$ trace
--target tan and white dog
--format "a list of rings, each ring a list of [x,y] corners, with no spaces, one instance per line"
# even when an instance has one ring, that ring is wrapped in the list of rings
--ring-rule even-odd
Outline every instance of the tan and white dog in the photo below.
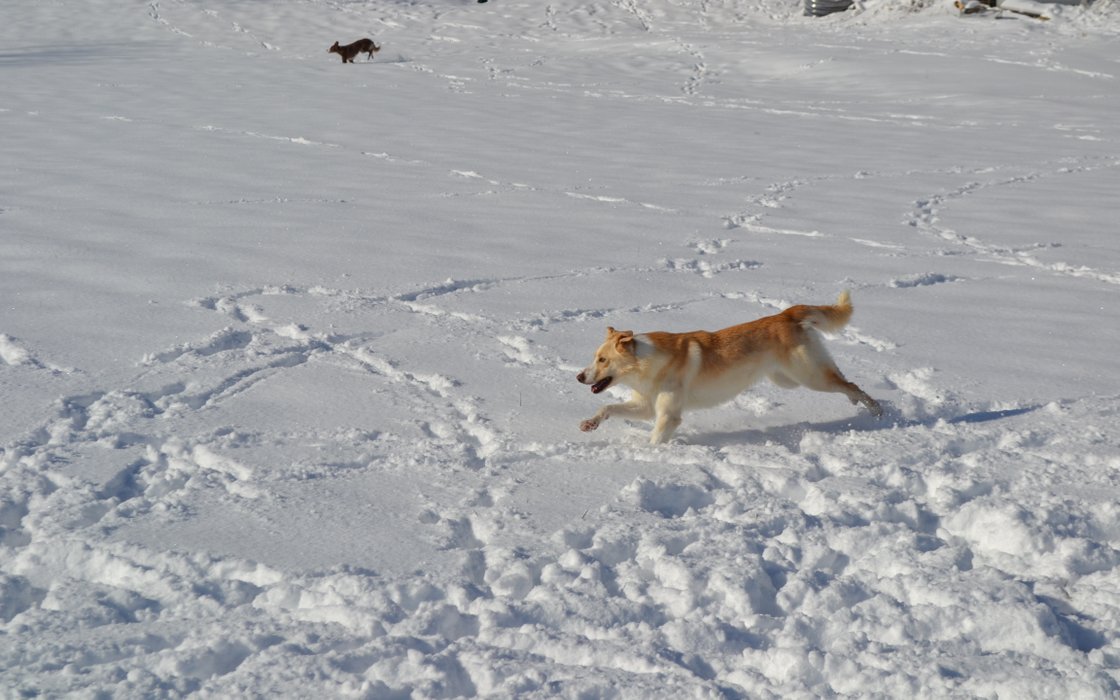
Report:
[[[593,362],[576,377],[581,383],[591,385],[592,392],[598,394],[616,381],[633,389],[629,402],[604,405],[593,417],[580,423],[581,431],[593,431],[606,419],[613,416],[655,421],[650,440],[653,445],[667,441],[680,424],[683,410],[710,407],[729,401],[764,377],[785,388],[806,387],[817,391],[844,393],[854,405],[861,401],[874,417],[883,414],[879,403],[842,375],[824,345],[818,331],[837,331],[846,326],[853,312],[849,292],[842,292],[834,306],[794,306],[774,315],[714,332],[698,331],[683,333],[654,332],[637,334],[608,327],[606,340],[597,350]]]

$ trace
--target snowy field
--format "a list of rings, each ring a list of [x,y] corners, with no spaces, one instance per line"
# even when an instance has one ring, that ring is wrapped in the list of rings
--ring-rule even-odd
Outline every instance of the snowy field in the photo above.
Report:
[[[1110,698],[1120,693],[1120,13],[1116,0],[1056,8],[1049,22],[1006,13],[960,17],[943,1],[869,0],[859,11],[809,19],[795,0],[271,0],[11,0],[0,4],[0,697],[731,698],[891,697]],[[649,425],[615,420],[586,435],[577,426],[608,399],[575,382],[608,325],[638,331],[716,329],[802,303],[827,303],[850,288],[856,316],[828,345],[847,375],[886,407],[880,421],[836,396],[760,385],[725,407],[690,414],[670,445],[648,446]],[[326,47],[370,36],[382,51],[345,66]]]

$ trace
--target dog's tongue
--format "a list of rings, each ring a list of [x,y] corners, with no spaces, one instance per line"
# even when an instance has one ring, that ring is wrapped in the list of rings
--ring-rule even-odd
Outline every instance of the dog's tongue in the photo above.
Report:
[[[592,385],[591,390],[595,394],[599,393],[609,386],[612,380],[611,376],[601,380]]]

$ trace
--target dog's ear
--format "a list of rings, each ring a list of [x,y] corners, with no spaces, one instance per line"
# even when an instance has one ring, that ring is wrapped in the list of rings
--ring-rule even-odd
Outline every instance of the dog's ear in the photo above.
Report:
[[[634,335],[633,331],[616,331],[614,335],[615,337],[615,348],[620,352],[631,350],[634,342]]]

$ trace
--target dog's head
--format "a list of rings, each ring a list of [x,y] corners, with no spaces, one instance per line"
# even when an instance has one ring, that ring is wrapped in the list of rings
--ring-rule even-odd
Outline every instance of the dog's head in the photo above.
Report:
[[[615,380],[634,370],[636,366],[635,340],[633,331],[618,331],[608,326],[606,340],[597,350],[591,364],[577,375],[577,380],[584,384],[589,384],[593,393],[598,393],[604,390]]]
[[[336,41],[328,50],[328,52],[340,52],[340,46],[338,41]]]

